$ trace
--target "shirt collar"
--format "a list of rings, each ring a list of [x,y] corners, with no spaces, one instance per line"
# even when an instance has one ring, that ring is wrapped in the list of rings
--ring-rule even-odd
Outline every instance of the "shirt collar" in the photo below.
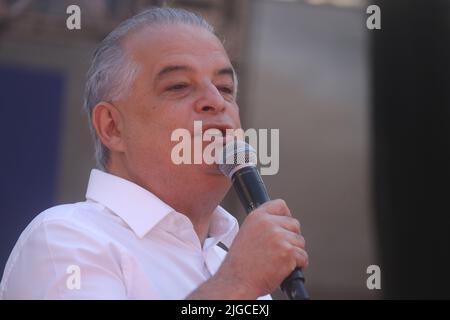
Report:
[[[96,169],[92,169],[86,194],[86,199],[95,201],[103,205],[119,216],[134,232],[139,238],[143,238],[150,230],[171,213],[177,213],[176,211],[152,193],[132,182],[114,175]],[[222,242],[229,247],[238,231],[238,224],[236,219],[222,207],[218,206],[214,211],[211,218],[209,236],[214,239],[214,242]]]
[[[114,175],[96,169],[92,169],[86,194],[86,199],[92,200],[100,203],[108,208],[120,217],[135,233],[140,238],[144,237],[155,225],[171,212],[175,210],[169,206],[149,191],[132,182]]]
[[[209,231],[209,237],[214,238],[215,242],[222,242],[225,246],[229,248],[232,242],[238,231],[239,227],[238,223],[235,217],[233,216],[222,207],[218,206],[214,211],[211,219]]]

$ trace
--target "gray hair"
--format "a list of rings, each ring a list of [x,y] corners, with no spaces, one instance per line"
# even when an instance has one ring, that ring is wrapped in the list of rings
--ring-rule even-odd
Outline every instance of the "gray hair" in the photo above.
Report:
[[[107,147],[102,144],[92,124],[92,111],[97,104],[102,101],[112,102],[128,91],[132,84],[135,76],[138,70],[138,66],[125,56],[121,43],[129,34],[151,25],[160,25],[181,23],[201,27],[214,34],[214,29],[205,19],[198,15],[183,9],[169,8],[150,8],[124,21],[113,30],[106,37],[98,46],[93,55],[92,63],[87,74],[87,78],[84,101],[84,108],[88,116],[89,127],[94,140],[95,150],[95,156],[98,168],[105,171],[109,156],[109,151]]]

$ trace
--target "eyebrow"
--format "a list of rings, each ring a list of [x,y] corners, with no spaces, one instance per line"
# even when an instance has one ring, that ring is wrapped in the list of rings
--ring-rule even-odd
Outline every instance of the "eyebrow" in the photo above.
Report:
[[[156,78],[157,82],[159,80],[168,74],[175,72],[182,71],[192,72],[193,68],[190,67],[185,65],[169,65],[160,70],[157,75]],[[236,77],[234,69],[231,67],[227,67],[219,70],[215,72],[215,75],[229,75],[233,81],[234,83]]]
[[[229,67],[221,69],[216,72],[216,75],[228,75],[232,78],[233,82],[235,82],[236,76],[234,69],[232,67]]]
[[[170,65],[163,68],[163,69],[159,71],[156,77],[157,80],[161,79],[163,77],[168,74],[179,71],[193,71],[193,69],[187,66],[183,65]]]

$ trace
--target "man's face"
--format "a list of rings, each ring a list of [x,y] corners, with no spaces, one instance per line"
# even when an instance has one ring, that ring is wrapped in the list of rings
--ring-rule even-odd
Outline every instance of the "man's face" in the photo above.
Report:
[[[176,166],[171,159],[172,148],[179,142],[171,142],[171,135],[174,130],[180,128],[188,129],[193,136],[193,124],[197,119],[202,121],[204,130],[213,127],[223,130],[229,128],[241,128],[238,109],[235,99],[233,71],[228,57],[221,43],[213,34],[199,27],[180,24],[181,25],[162,26],[152,30],[146,29],[141,30],[125,41],[125,48],[131,59],[140,67],[132,87],[127,95],[115,103],[123,118],[123,127],[126,164],[134,177],[141,179],[154,179],[155,169],[159,171],[161,175],[174,174],[178,176],[182,175],[192,181],[204,178],[220,177],[216,165],[184,165]]]

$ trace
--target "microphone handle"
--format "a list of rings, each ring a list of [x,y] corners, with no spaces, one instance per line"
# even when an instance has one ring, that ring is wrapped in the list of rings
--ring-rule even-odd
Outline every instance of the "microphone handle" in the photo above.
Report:
[[[233,185],[246,212],[248,214],[255,209],[264,203],[270,201],[266,188],[258,171],[255,166],[249,166],[238,170],[233,174],[232,179]],[[297,267],[281,284],[280,286],[283,292],[292,300],[308,300],[309,296],[304,286],[305,278],[300,268]]]

